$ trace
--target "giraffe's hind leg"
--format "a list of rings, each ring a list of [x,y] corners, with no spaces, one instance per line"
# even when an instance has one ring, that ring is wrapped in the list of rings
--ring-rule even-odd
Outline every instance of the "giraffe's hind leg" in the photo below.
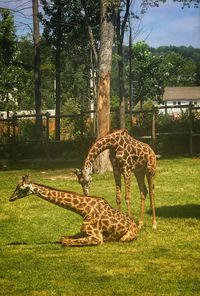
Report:
[[[136,177],[140,192],[141,198],[141,210],[139,224],[139,228],[141,228],[143,226],[144,216],[145,203],[146,197],[148,192],[145,183],[145,170],[142,170],[134,172],[135,176]]]
[[[150,202],[152,210],[152,228],[155,229],[157,228],[156,217],[155,210],[154,193],[154,177],[151,173],[147,172],[146,175],[148,183],[149,188],[149,192]]]
[[[118,168],[118,165],[116,157],[113,153],[113,151],[110,151],[110,160],[112,164],[113,169],[113,173],[115,181],[116,191],[116,198],[117,208],[120,212],[121,208],[121,173]]]

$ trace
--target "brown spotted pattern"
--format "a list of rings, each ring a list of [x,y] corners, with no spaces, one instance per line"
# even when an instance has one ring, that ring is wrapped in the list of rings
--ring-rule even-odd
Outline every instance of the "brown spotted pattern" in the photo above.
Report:
[[[14,201],[18,199],[29,195],[34,194],[47,201],[72,211],[82,216],[83,218],[83,223],[79,233],[73,236],[65,236],[61,237],[61,244],[64,246],[74,246],[97,245],[107,241],[116,241],[127,242],[136,239],[138,231],[137,225],[132,218],[112,208],[105,199],[98,197],[86,196],[73,192],[60,190],[36,183],[30,182],[27,176],[25,176],[20,184],[18,184],[14,192],[10,198],[10,201]]]
[[[116,187],[116,199],[118,210],[121,210],[121,175],[123,175],[125,183],[125,197],[127,206],[128,214],[131,215],[130,199],[131,195],[130,185],[131,179],[131,175],[134,174],[136,178],[139,187],[141,198],[141,211],[139,223],[139,228],[143,225],[145,201],[148,192],[145,183],[145,175],[147,180],[153,219],[152,220],[153,228],[156,228],[156,224],[154,200],[154,178],[156,170],[156,155],[149,145],[137,140],[128,134],[127,130],[120,130],[107,134],[106,136],[99,139],[92,145],[85,160],[82,171],[77,171],[78,179],[83,188],[84,194],[89,194],[89,190],[88,190],[91,179],[92,170],[94,161],[99,154],[106,149],[110,149],[110,159],[113,167],[113,171]]]

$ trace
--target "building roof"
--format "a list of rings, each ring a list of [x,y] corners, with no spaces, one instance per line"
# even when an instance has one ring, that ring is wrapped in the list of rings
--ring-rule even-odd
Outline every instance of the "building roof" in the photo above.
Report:
[[[192,87],[166,87],[164,91],[163,99],[164,101],[175,100],[200,100],[200,86],[196,86]]]

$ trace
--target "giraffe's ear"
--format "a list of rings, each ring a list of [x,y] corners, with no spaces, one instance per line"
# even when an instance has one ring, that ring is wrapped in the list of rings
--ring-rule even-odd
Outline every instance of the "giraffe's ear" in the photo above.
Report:
[[[22,181],[24,182],[28,182],[29,180],[29,179],[28,175],[26,175],[22,177]]]
[[[80,169],[77,169],[73,172],[75,173],[78,178],[82,173]]]

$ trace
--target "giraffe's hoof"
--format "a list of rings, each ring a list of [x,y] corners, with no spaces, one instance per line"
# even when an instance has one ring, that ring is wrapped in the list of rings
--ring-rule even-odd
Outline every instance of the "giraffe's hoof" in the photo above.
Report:
[[[152,229],[156,230],[157,228],[157,223],[155,222],[153,222]]]
[[[143,221],[140,221],[138,227],[138,229],[141,229],[143,226]]]
[[[61,238],[60,236],[60,243],[63,244],[64,244],[64,241],[68,238],[66,236],[62,236]]]

